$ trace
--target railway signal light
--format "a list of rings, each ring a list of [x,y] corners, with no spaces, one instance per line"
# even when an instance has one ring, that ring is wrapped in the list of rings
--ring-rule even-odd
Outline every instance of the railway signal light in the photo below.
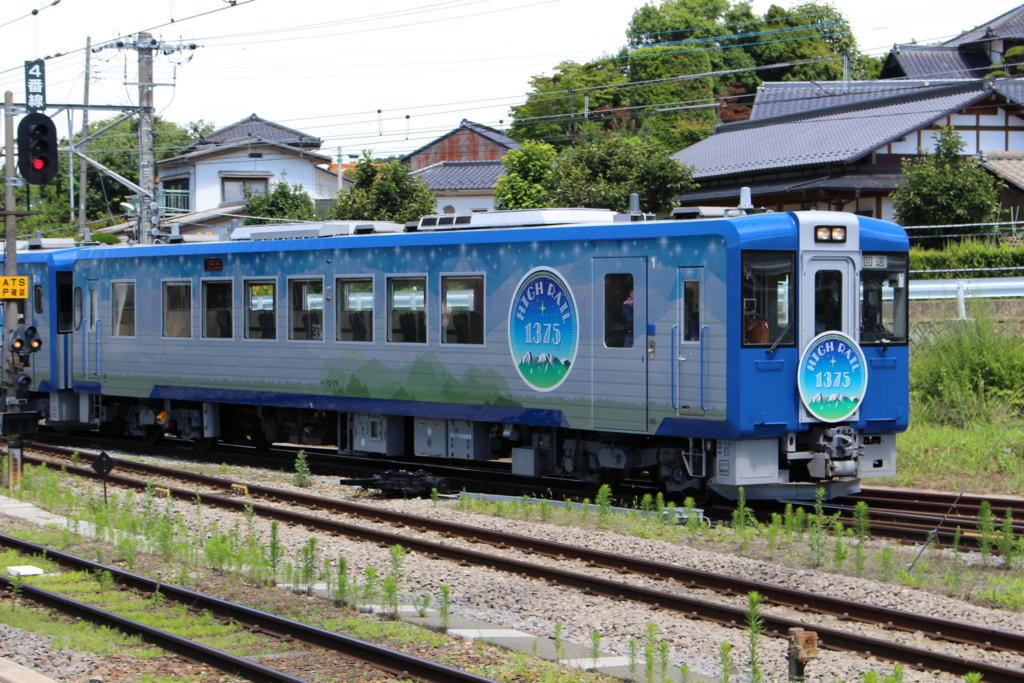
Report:
[[[13,330],[9,344],[10,350],[18,354],[24,360],[32,353],[39,350],[42,346],[42,341],[35,326],[24,324],[20,324]]]
[[[23,178],[30,184],[46,184],[56,176],[58,169],[58,149],[55,123],[47,116],[39,112],[31,112],[19,122],[17,138],[18,146],[18,167]]]

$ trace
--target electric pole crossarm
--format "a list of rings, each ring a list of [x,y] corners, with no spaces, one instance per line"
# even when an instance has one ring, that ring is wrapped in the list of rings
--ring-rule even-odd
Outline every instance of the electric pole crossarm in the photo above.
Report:
[[[123,105],[101,105],[67,104],[47,103],[47,110],[56,109],[58,112],[64,110],[82,110],[87,109],[91,110],[116,111],[138,113],[155,113],[155,107]],[[26,103],[13,103],[14,107],[18,108],[22,111],[26,110]]]
[[[122,123],[131,119],[133,115],[125,115],[119,118],[115,121],[92,134],[77,141],[76,145],[81,145],[95,138]]]
[[[153,200],[153,193],[144,189],[140,186],[127,179],[99,162],[92,159],[79,151],[75,148],[67,147],[59,151],[70,151],[88,163],[118,182],[132,190],[136,193]]]

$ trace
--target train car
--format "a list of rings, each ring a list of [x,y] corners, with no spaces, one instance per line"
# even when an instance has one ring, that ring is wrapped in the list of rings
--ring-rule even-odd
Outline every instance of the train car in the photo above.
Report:
[[[907,238],[900,226],[843,212],[736,213],[709,219],[638,220],[641,216],[578,208],[427,217],[410,232],[192,244],[87,248],[50,258],[48,324],[51,356],[33,369],[33,395],[55,429],[89,427],[159,439],[165,433],[204,444],[216,439],[260,445],[275,442],[336,445],[339,450],[390,457],[416,455],[469,460],[509,458],[514,473],[599,481],[640,474],[658,480],[668,492],[709,491],[734,499],[742,486],[748,499],[808,499],[821,487],[831,496],[857,491],[862,478],[892,476],[896,466],[895,436],[908,421]]]

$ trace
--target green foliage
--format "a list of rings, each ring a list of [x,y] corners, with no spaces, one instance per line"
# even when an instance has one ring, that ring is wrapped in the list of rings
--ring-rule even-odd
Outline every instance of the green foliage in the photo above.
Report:
[[[294,462],[293,483],[297,486],[302,487],[306,487],[310,486],[310,469],[308,464],[307,457],[304,450],[300,449],[297,454]]]
[[[837,80],[843,77],[842,54],[850,55],[853,78],[873,78],[881,68],[881,60],[860,55],[847,22],[839,11],[825,4],[806,3],[787,10],[773,4],[762,17],[754,14],[749,3],[726,0],[665,0],[636,9],[627,30],[628,45],[613,56],[603,56],[588,63],[564,62],[555,67],[553,75],[533,77],[525,104],[512,107],[513,124],[509,134],[517,140],[534,139],[565,147],[588,137],[616,131],[641,134],[667,144],[674,152],[711,134],[715,119],[715,101],[723,104],[721,111],[723,121],[747,117],[750,100],[736,101],[739,96],[754,93],[762,80]],[[752,69],[776,64],[791,65],[758,71]],[[728,71],[719,75],[699,77],[694,75]],[[640,83],[630,87],[618,87],[628,83]]]
[[[911,395],[918,418],[929,422],[963,427],[989,423],[1005,415],[1018,413],[1024,405],[1024,339],[997,325],[990,313],[979,307],[975,319],[959,321],[938,333],[922,339],[914,349],[914,361],[911,365],[910,380]]]
[[[986,74],[985,78],[1007,78],[1019,76],[1024,72],[1024,46],[1018,45],[1006,50],[1003,54],[1003,59],[995,61],[991,66],[993,70]]]
[[[593,129],[602,125],[593,121],[603,121],[608,125],[614,125],[618,113],[610,113],[624,105],[627,91],[621,88],[601,88],[605,86],[624,84],[627,79],[621,61],[614,58],[606,57],[582,65],[572,61],[563,62],[556,66],[552,76],[534,76],[530,82],[531,90],[524,104],[512,107],[513,124],[507,134],[520,141],[532,140],[549,142],[560,149],[576,138],[582,128]],[[587,96],[589,98],[590,120],[584,117]]]
[[[415,220],[435,212],[436,200],[421,178],[410,174],[410,168],[398,161],[379,163],[374,161],[366,151],[353,172],[353,183],[350,188],[339,193],[330,211],[330,217],[336,219],[348,219],[405,222]]]
[[[910,270],[958,270],[963,272],[929,273],[925,276],[929,279],[957,279],[967,277],[990,277],[1019,276],[1024,274],[1024,244],[1013,247],[999,244],[991,240],[969,238],[961,241],[948,243],[941,249],[913,247],[910,252]],[[1020,268],[1016,271],[1009,270],[990,272],[983,271],[991,268]],[[975,273],[970,270],[979,269]]]
[[[247,191],[246,196],[247,200],[243,210],[245,215],[255,217],[284,219],[300,221],[311,221],[315,218],[313,201],[301,185],[297,184],[290,186],[283,180],[273,184],[269,192],[265,194],[253,194]],[[272,222],[258,218],[246,218],[245,224],[262,224]]]
[[[548,186],[552,164],[557,154],[554,147],[546,143],[531,141],[524,141],[519,149],[510,151],[501,159],[506,172],[498,179],[495,188],[495,205],[497,209],[516,209],[539,208],[550,205]]]
[[[903,161],[902,168],[905,179],[892,195],[897,221],[908,226],[977,223],[998,219],[1000,204],[999,195],[1004,185],[981,166],[976,158],[961,155],[964,144],[959,134],[950,127],[943,127],[937,136],[935,151],[914,159],[908,158]]]
[[[761,668],[759,654],[759,650],[764,630],[764,620],[759,609],[764,597],[756,591],[750,591],[748,595],[748,605],[746,615],[746,621],[749,649],[748,670],[751,683],[759,683],[765,681],[765,675]]]
[[[58,157],[59,171],[53,182],[40,186],[24,186],[16,189],[16,205],[20,208],[27,206],[31,195],[31,210],[42,211],[41,215],[19,218],[19,233],[50,230],[73,224],[77,219],[77,199],[78,185],[77,164],[74,171],[75,192],[74,209],[68,203],[70,179],[67,155],[61,153]],[[88,142],[87,155],[130,180],[138,180],[138,120],[123,121]],[[126,201],[133,192],[89,165],[86,178],[86,216],[88,221],[122,213],[119,204]],[[160,160],[179,154],[183,148],[213,130],[213,126],[203,121],[193,122],[184,127],[154,116],[154,148],[156,159]],[[115,121],[111,118],[91,123],[88,127],[89,134],[94,134]],[[64,138],[59,144],[68,144]]]
[[[616,135],[584,143],[577,147],[564,150],[555,161],[552,171],[551,192],[553,205],[607,208],[619,211],[628,211],[629,194],[639,192],[642,211],[665,212],[671,207],[673,197],[693,187],[691,170],[668,157],[670,150],[657,142],[644,138]]]

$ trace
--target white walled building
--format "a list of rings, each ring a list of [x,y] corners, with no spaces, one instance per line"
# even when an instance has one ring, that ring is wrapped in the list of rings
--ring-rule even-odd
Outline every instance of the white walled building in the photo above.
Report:
[[[277,182],[299,185],[314,199],[333,199],[338,191],[337,175],[326,168],[332,159],[318,152],[322,140],[299,131],[262,119],[255,114],[247,118],[213,132],[177,156],[157,162],[158,186],[165,209],[163,223],[165,227],[176,226],[182,234],[211,232],[216,235],[225,235],[242,220],[237,217],[246,201],[246,193],[264,193]]]

